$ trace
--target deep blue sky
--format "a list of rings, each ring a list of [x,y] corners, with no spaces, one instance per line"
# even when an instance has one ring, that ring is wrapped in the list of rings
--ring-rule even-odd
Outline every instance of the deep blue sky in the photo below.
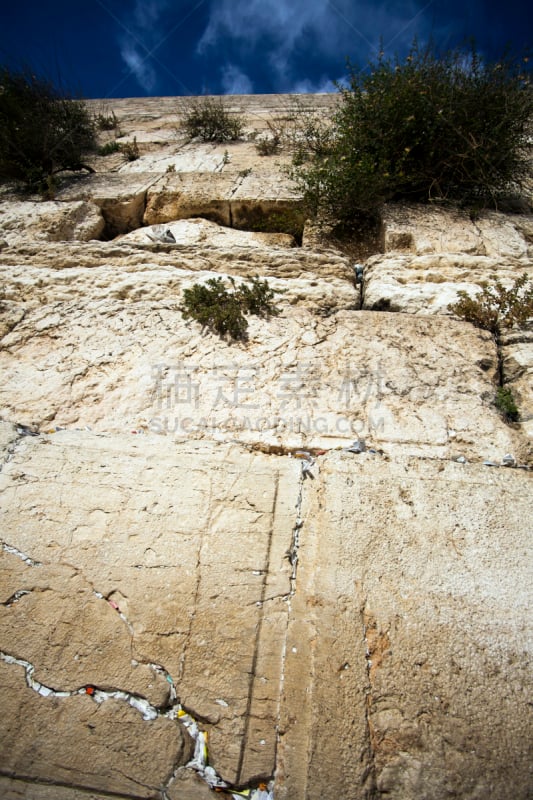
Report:
[[[4,0],[0,16],[0,62],[15,66],[27,65],[56,82],[59,76],[69,89],[89,98],[153,96],[200,94],[332,91],[332,82],[344,77],[347,56],[361,67],[376,55],[381,36],[386,54],[404,54],[415,35],[423,43],[431,36],[440,47],[447,48],[473,35],[482,54],[491,59],[497,58],[507,43],[516,51],[532,43],[533,9],[523,0],[357,0],[145,0],[27,0]]]

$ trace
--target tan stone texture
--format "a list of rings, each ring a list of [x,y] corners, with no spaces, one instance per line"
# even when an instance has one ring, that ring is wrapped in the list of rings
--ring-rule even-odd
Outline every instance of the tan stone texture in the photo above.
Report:
[[[0,662],[0,681],[3,701],[2,728],[3,749],[2,766],[4,773],[35,781],[73,784],[77,787],[149,798],[171,778],[174,764],[186,762],[191,752],[190,743],[177,725],[163,717],[146,723],[136,711],[112,698],[99,705],[87,696],[60,698],[44,698],[25,686],[23,669]]]
[[[524,272],[533,277],[531,262],[531,232],[526,219],[519,215],[506,215],[485,211],[473,219],[465,212],[398,204],[385,209],[381,232],[383,252],[368,259],[365,267],[364,308],[430,315],[443,313],[449,314],[448,305],[457,301],[459,291],[467,291],[471,296],[496,277],[508,286]]]
[[[523,513],[523,500],[530,488],[529,474],[480,466],[401,459],[389,461],[376,455],[329,454],[321,463],[320,478],[307,487],[305,535],[301,539],[297,589],[289,630],[277,797],[372,797],[376,791],[395,798],[489,797],[527,798],[531,785],[531,725],[528,699],[531,635],[531,566],[526,554],[529,548],[529,524]]]
[[[3,800],[106,800],[110,795],[67,786],[37,784],[31,781],[0,777],[0,790]],[[115,794],[112,796],[118,800],[128,800],[128,795],[121,795]]]
[[[533,577],[530,542],[533,393],[530,324],[493,336],[453,317],[448,308],[462,290],[472,294],[495,275],[507,286],[532,267],[533,217],[394,204],[384,208],[380,235],[343,252],[303,218],[301,200],[282,167],[291,162],[289,136],[276,156],[260,157],[254,144],[275,125],[288,131],[302,112],[331,113],[334,96],[226,98],[232,112],[246,116],[244,139],[219,146],[187,139],[179,127],[187,99],[147,98],[92,102],[96,111],[118,115],[121,143],[137,141],[141,157],[129,163],[122,153],[91,158],[94,175],[61,177],[56,199],[45,201],[0,190],[0,794],[10,800],[205,800],[248,787],[251,800],[450,800],[528,800],[531,794],[531,609]],[[221,276],[227,285],[256,275],[269,280],[281,313],[269,318],[250,317],[246,341],[225,341],[180,314],[184,288]],[[508,425],[495,405],[500,384],[513,389],[520,420]],[[356,284],[356,251],[364,272]],[[157,240],[169,229],[175,242]]]
[[[5,602],[21,589],[30,593],[4,607],[0,625],[2,651],[35,665],[35,679],[62,692],[90,684],[104,691],[121,690],[139,694],[164,708],[167,699],[149,663],[160,665],[173,677],[181,704],[204,721],[209,730],[211,764],[229,781],[239,784],[256,773],[270,775],[274,769],[275,729],[290,568],[285,555],[290,544],[301,468],[295,459],[270,459],[262,454],[241,452],[234,445],[192,444],[177,446],[165,439],[97,436],[87,432],[61,432],[52,437],[23,436],[0,476],[5,543],[43,566],[6,566]],[[256,753],[248,772],[243,773],[243,747]],[[117,605],[118,610],[94,595],[94,590]],[[31,479],[36,474],[46,477],[46,486]],[[10,552],[3,555],[9,562],[21,560]],[[62,488],[64,472],[69,473],[68,487]],[[263,656],[262,632],[269,642]],[[50,632],[45,620],[55,620]]]

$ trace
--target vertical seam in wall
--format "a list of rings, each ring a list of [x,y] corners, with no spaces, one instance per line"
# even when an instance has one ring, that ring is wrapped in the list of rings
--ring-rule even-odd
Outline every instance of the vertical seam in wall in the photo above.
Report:
[[[250,713],[253,700],[254,688],[258,658],[258,651],[260,646],[264,615],[264,606],[266,595],[268,582],[270,575],[270,565],[274,533],[275,520],[280,476],[278,471],[276,477],[274,495],[271,514],[271,521],[269,530],[269,534],[260,599],[261,606],[259,618],[257,625],[254,650],[251,667],[247,702],[245,716],[245,723],[241,748],[237,769],[237,779],[239,785],[242,778],[242,771],[247,744],[251,717]]]
[[[202,527],[197,554],[196,567],[197,578],[196,583],[192,611],[188,626],[179,667],[179,672],[176,681],[178,687],[184,677],[186,668],[187,654],[190,644],[197,608],[197,604],[200,593],[202,562],[202,552],[205,540],[205,531],[209,530],[212,517],[212,483],[210,479],[209,486],[209,502],[208,506],[210,513],[207,521],[205,527]]]

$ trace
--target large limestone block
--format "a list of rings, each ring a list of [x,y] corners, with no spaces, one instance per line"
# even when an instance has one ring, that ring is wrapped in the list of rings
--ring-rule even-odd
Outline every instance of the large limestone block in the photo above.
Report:
[[[229,276],[248,278],[255,276],[267,278],[271,287],[277,292],[276,303],[280,306],[306,307],[318,316],[329,316],[337,310],[358,307],[358,298],[350,278],[351,271],[346,260],[333,255],[318,255],[304,252],[298,248],[284,248],[288,237],[278,234],[250,234],[227,232],[229,241],[245,242],[236,247],[216,248],[201,240],[198,244],[133,244],[105,243],[81,249],[56,248],[39,254],[34,246],[22,252],[0,254],[0,279],[3,285],[0,312],[0,334],[4,336],[18,325],[30,308],[47,307],[54,315],[59,308],[73,310],[70,304],[79,302],[80,296],[92,302],[107,301],[112,298],[127,305],[148,301],[177,311],[183,297],[183,290],[208,279],[227,275],[226,285],[230,288]],[[188,230],[183,235],[199,235],[195,225],[186,222]],[[226,230],[214,227],[219,241],[226,239]],[[147,241],[146,228],[136,236]],[[324,284],[323,275],[329,270],[333,273]]]
[[[290,181],[277,170],[258,173],[248,169],[240,173],[234,171],[211,174],[203,172],[187,172],[165,175],[149,189],[144,217],[145,224],[150,225],[165,223],[172,220],[202,217],[226,226],[240,229],[301,234],[304,220],[299,208],[300,196],[294,189]]]
[[[97,436],[88,432],[63,431],[50,438],[20,434],[16,442],[7,430],[9,456],[0,475],[5,561],[20,562],[18,569],[5,571],[4,607],[0,629],[0,651],[33,664],[35,679],[58,690],[76,691],[89,683],[104,691],[118,689],[166,705],[159,681],[162,674],[171,679],[180,702],[209,732],[210,762],[224,779],[243,785],[256,776],[272,776],[275,764],[277,716],[292,568],[285,554],[291,548],[301,481],[301,469],[298,460],[249,452],[230,444],[195,443],[178,446],[165,438]],[[41,698],[29,690],[16,694],[19,709],[39,702],[43,709],[36,742],[52,737],[57,720],[47,709],[72,708],[82,729],[85,724],[84,707],[94,714],[93,701],[82,696]],[[136,714],[140,721],[130,729],[138,744],[132,749],[125,742],[122,771],[129,774],[126,762],[159,747],[157,735],[152,744],[151,729],[166,731],[171,721],[161,717],[152,726],[123,702],[117,711],[120,724],[127,724],[124,715]],[[25,733],[19,739],[17,761],[3,768],[25,776],[20,766],[32,743]],[[143,781],[147,785],[161,761],[154,757],[154,765]],[[79,784],[105,789],[105,783],[88,783],[80,778]],[[110,697],[99,709],[114,707],[118,701]],[[40,765],[34,776],[42,778],[50,774]],[[23,668],[10,664],[10,674],[21,673]],[[185,763],[168,759],[164,749],[164,765]],[[95,773],[101,756],[93,752]],[[101,737],[114,735],[107,727]],[[151,664],[164,670],[158,676]]]
[[[424,315],[449,314],[448,305],[457,302],[459,291],[465,291],[474,297],[481,288],[497,279],[509,288],[524,271],[533,278],[533,268],[530,261],[503,259],[492,256],[451,254],[408,255],[400,253],[371,256],[366,263],[364,271],[363,308],[371,310],[383,310]]]
[[[159,175],[140,173],[134,176],[106,173],[93,175],[86,177],[75,177],[64,181],[64,185],[57,194],[57,199],[61,201],[70,200],[89,200],[100,208],[106,224],[105,234],[107,238],[131,231],[141,226],[146,205],[146,198],[149,187],[158,180]]]
[[[199,173],[168,174],[161,178],[148,190],[146,207],[143,219],[145,225],[165,223],[173,220],[202,217],[231,228],[230,198],[235,189],[236,181],[235,175]]]
[[[334,293],[340,291],[340,280],[346,283],[352,295],[358,298],[359,293],[353,286],[354,271],[349,259],[332,250],[317,252],[306,248],[280,247],[279,243],[288,240],[271,234],[246,234],[221,226],[204,228],[217,232],[217,237],[231,236],[231,242],[240,242],[240,246],[230,248],[213,246],[207,241],[189,241],[189,235],[199,221],[187,220],[178,224],[186,226],[187,243],[183,241],[177,244],[152,242],[146,237],[146,230],[152,230],[152,226],[140,228],[141,233],[135,232],[135,243],[128,242],[122,237],[112,242],[90,242],[82,246],[78,243],[37,245],[29,244],[5,251],[0,251],[0,276],[3,299],[45,302],[47,297],[53,298],[59,283],[70,288],[69,297],[75,298],[76,281],[82,280],[82,293],[90,286],[93,294],[96,290],[113,292],[115,283],[119,283],[132,272],[147,273],[160,270],[179,274],[180,269],[197,272],[209,271],[249,277],[255,275],[288,280],[308,277],[325,297],[329,295],[330,285],[335,285]],[[85,268],[92,270],[92,278],[80,269]],[[138,280],[141,286],[147,278]],[[268,246],[274,240],[275,247]]]
[[[529,262],[527,239],[521,223],[522,219],[530,224],[532,218],[484,211],[474,218],[465,210],[393,203],[385,206],[383,210],[381,235],[384,252],[407,251],[417,255],[424,255],[441,253],[449,254],[478,255],[497,258],[521,260],[525,262]]]
[[[131,633],[125,620],[120,617],[116,602],[97,595],[93,587],[81,578],[73,567],[60,566],[28,565],[18,555],[2,550],[0,555],[0,640],[2,649],[14,657],[36,665],[35,678],[47,686],[60,687],[63,692],[77,690],[86,685],[92,685],[106,691],[125,690],[147,698],[156,706],[163,707],[168,703],[170,687],[163,675],[147,664],[131,663]],[[85,644],[92,639],[93,643],[89,650]],[[50,620],[55,620],[55,624],[50,631]]]
[[[494,212],[483,212],[473,221],[467,212],[442,208],[399,204],[391,204],[384,207],[382,226],[382,254],[373,256],[366,262],[364,278],[363,307],[368,309],[398,311],[421,314],[446,314],[448,305],[457,301],[459,291],[466,291],[472,295],[496,277],[509,287],[524,271],[533,276],[530,248],[532,218],[524,215],[507,215]]]
[[[164,173],[168,171],[172,173],[217,173],[222,171],[226,160],[225,155],[227,147],[220,144],[188,144],[178,149],[174,147],[171,151],[167,149],[163,152],[148,153],[133,161],[125,163],[119,170],[122,175],[140,173]]]
[[[231,249],[238,252],[242,247],[260,247],[264,249],[270,247],[293,247],[295,243],[293,237],[287,234],[279,233],[266,233],[235,230],[201,218],[170,221],[164,225],[142,227],[119,238],[121,242],[132,242],[146,244],[153,241],[166,232],[170,231],[177,245],[196,246],[200,245],[212,247]]]
[[[231,199],[231,212],[232,226],[245,230],[283,231],[294,235],[301,241],[305,220],[305,215],[301,207],[301,195],[278,165],[277,169],[266,171],[247,170],[237,184]]]
[[[245,207],[247,203],[255,202],[268,203],[286,201],[296,202],[301,200],[301,194],[295,189],[295,185],[279,170],[266,171],[265,169],[252,169],[238,184],[232,199],[234,208]],[[260,168],[264,162],[260,162]]]
[[[191,740],[176,722],[162,717],[149,721],[144,720],[136,710],[112,698],[98,704],[88,695],[63,697],[53,696],[43,697],[26,685],[23,667],[0,660],[0,688],[2,699],[2,740],[10,746],[2,748],[0,759],[2,772],[35,782],[52,782],[96,792],[101,791],[151,799],[171,779],[176,766],[186,763],[192,754]]]
[[[500,460],[507,452],[522,457],[519,433],[505,424],[494,405],[498,374],[497,352],[492,336],[465,323],[446,319],[371,312],[345,311],[320,319],[305,310],[283,306],[283,314],[268,321],[251,317],[248,342],[234,345],[202,332],[197,323],[184,321],[178,309],[178,296],[161,301],[148,299],[137,274],[125,284],[126,299],[87,298],[29,309],[25,317],[3,338],[0,362],[4,378],[0,391],[3,417],[47,430],[59,426],[132,432],[140,430],[179,439],[230,439],[272,447],[339,447],[362,435],[377,449],[429,456]]]
[[[37,202],[12,200],[3,202],[0,208],[0,239],[11,246],[33,242],[88,241],[92,239],[99,239],[103,232],[105,223],[98,205],[84,201],[65,202],[49,201]]]
[[[531,669],[531,616],[533,566],[529,549],[530,473],[515,470],[410,459],[385,460],[376,455],[331,454],[320,460],[320,473],[305,485],[296,592],[291,608],[280,729],[276,798],[280,800],[319,797],[326,800],[348,797],[358,800],[383,793],[397,800],[440,800],[448,796],[526,800],[531,788],[530,692],[533,680]]]
[[[501,338],[502,369],[505,386],[511,389],[520,414],[520,424],[530,441],[533,440],[533,332],[529,330],[505,332]]]

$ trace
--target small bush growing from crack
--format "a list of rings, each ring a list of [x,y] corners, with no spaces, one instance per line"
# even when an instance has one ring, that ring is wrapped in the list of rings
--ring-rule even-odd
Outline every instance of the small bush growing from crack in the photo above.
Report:
[[[295,175],[311,209],[331,220],[349,226],[357,215],[375,214],[386,201],[400,199],[423,202],[440,201],[497,206],[501,199],[516,191],[532,172],[528,151],[533,100],[525,59],[504,54],[496,63],[485,62],[472,46],[469,52],[461,49],[440,53],[432,43],[423,49],[415,43],[404,60],[386,58],[383,53],[365,71],[349,66],[349,87],[340,89],[340,101],[327,136],[318,140],[320,149],[305,162],[306,151],[296,154]]]
[[[506,289],[498,279],[493,285],[484,287],[475,297],[470,297],[464,290],[458,293],[460,298],[458,302],[448,305],[448,310],[479,328],[484,329],[496,334],[501,325],[508,328],[515,326],[523,326],[533,315],[533,288],[526,273],[523,273],[514,283],[510,289]]]
[[[120,143],[115,140],[106,143],[98,149],[98,155],[105,156],[119,152],[123,154],[128,161],[133,161],[138,159],[140,155],[136,138],[135,136],[133,142],[129,143]]]
[[[137,160],[140,156],[140,154],[136,138],[135,136],[132,143],[125,143],[120,145],[120,149],[128,161],[132,161]]]
[[[195,99],[189,103],[185,110],[183,121],[183,126],[187,134],[192,138],[197,138],[204,142],[225,142],[237,140],[242,136],[244,128],[244,119],[240,116],[230,114],[221,98],[207,98]]]
[[[229,279],[234,291],[228,291],[222,278],[211,278],[204,284],[195,284],[189,289],[185,289],[183,295],[183,304],[180,309],[185,319],[192,319],[223,337],[227,335],[233,339],[246,339],[248,324],[245,314],[252,314],[264,317],[275,316],[280,313],[273,303],[275,291],[269,285],[267,281],[255,276],[248,284],[242,283],[237,287],[233,277]]]
[[[0,179],[21,180],[31,189],[36,189],[49,196],[53,196],[55,175],[64,170],[76,171],[84,169],[94,171],[81,161],[85,154],[94,150],[96,145],[94,121],[84,102],[72,98],[64,91],[29,71],[17,72],[3,65],[0,69]]]
[[[98,150],[98,155],[102,156],[106,156],[121,151],[121,145],[115,140],[113,140],[108,142],[102,146]]]
[[[506,387],[499,387],[497,393],[495,402],[496,406],[504,418],[508,422],[515,422],[519,420],[519,412],[514,397],[510,388]]]
[[[255,147],[259,155],[264,156],[270,156],[279,153],[281,141],[280,137],[275,134],[273,136],[266,138],[259,139],[256,143]]]
[[[109,115],[106,110],[102,109],[103,110],[95,115],[95,125],[99,130],[104,131],[114,130],[118,128],[119,123],[114,111],[112,111]]]
[[[276,122],[272,120],[267,122],[267,126],[269,130],[269,136],[257,139],[255,146],[259,155],[264,156],[270,156],[276,154],[280,151],[285,130],[285,126]]]

